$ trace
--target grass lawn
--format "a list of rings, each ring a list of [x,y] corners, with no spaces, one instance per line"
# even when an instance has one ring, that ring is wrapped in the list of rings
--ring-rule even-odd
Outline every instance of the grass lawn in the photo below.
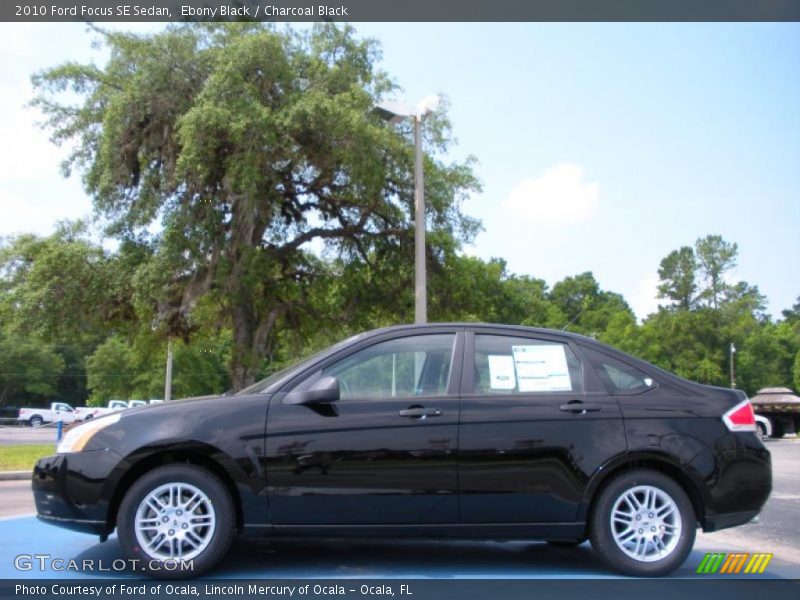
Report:
[[[34,465],[38,458],[53,454],[54,449],[53,444],[32,444],[30,445],[18,445],[0,446],[0,471],[25,470],[32,470]]]

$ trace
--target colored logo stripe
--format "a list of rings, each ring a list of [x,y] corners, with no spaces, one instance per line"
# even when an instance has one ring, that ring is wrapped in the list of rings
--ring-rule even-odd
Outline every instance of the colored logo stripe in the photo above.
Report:
[[[745,562],[749,558],[749,553],[733,553],[728,555],[720,571],[723,574],[727,573],[728,574],[739,573],[744,566]]]
[[[760,574],[764,573],[773,556],[773,553],[733,553],[729,554],[723,553],[707,553],[702,560],[696,571],[699,574],[737,574],[741,573],[744,568],[744,574]]]
[[[745,569],[745,573],[755,573],[759,574],[765,571],[767,566],[773,557],[772,553],[759,553],[753,554]]]
[[[725,553],[707,553],[698,567],[696,572],[700,574],[712,574],[717,572],[725,556]]]

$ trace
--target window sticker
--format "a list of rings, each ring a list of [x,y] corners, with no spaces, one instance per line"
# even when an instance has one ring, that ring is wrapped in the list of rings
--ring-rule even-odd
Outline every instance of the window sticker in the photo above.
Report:
[[[490,375],[490,388],[498,390],[513,390],[516,386],[516,377],[514,365],[514,357],[507,355],[487,355]]]
[[[567,364],[565,349],[561,344],[512,346],[513,358],[520,392],[572,391],[572,387]]]

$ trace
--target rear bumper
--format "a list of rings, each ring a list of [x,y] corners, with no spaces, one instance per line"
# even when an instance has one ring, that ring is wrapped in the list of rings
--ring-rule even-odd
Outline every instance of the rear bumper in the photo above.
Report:
[[[735,513],[729,513],[707,516],[703,525],[704,532],[712,532],[727,528],[745,524],[753,520],[757,516],[760,510]]]
[[[709,532],[744,524],[752,520],[761,510],[768,499],[772,488],[771,455],[755,434],[746,432],[727,434],[699,454],[690,464],[691,471],[702,480],[701,493],[703,497],[704,513],[700,521],[704,531]]]
[[[37,463],[33,470],[32,488],[38,518],[48,523],[76,531],[101,535],[107,534],[113,527],[108,524],[107,519],[109,502],[102,494],[103,486],[110,472],[121,458],[109,449],[72,454],[61,454],[42,458]]]

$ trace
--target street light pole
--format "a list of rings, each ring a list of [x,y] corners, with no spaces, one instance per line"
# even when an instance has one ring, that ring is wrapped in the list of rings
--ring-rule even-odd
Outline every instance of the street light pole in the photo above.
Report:
[[[383,119],[392,123],[396,123],[405,119],[412,119],[414,127],[415,165],[414,169],[415,183],[415,287],[415,323],[420,324],[427,323],[427,288],[426,265],[426,231],[423,158],[422,145],[422,123],[425,116],[436,110],[440,102],[440,98],[435,95],[424,97],[413,109],[400,102],[387,102],[374,108],[373,112]]]
[[[422,120],[422,115],[414,115],[415,161],[415,323],[422,324],[427,323],[427,290],[425,238],[426,234],[424,179],[421,126]]]
[[[172,374],[172,369],[173,355],[171,345],[171,340],[168,340],[167,357],[166,367],[165,382],[164,401],[167,402],[171,400]]]
[[[735,363],[734,356],[736,352],[735,344],[732,341],[730,344],[730,368],[731,388],[736,388],[735,375]]]

